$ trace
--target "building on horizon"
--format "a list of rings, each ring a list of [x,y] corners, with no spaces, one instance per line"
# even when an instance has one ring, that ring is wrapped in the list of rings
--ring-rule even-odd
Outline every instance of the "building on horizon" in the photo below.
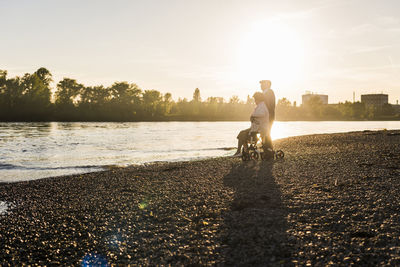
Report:
[[[363,94],[365,95],[361,95],[361,103],[363,103],[368,106],[382,106],[386,104],[388,104],[388,95],[386,94]]]
[[[302,95],[302,105],[306,105],[309,100],[314,97],[318,97],[321,101],[322,104],[328,104],[328,95],[319,94],[309,93],[311,92],[306,92],[306,94]]]

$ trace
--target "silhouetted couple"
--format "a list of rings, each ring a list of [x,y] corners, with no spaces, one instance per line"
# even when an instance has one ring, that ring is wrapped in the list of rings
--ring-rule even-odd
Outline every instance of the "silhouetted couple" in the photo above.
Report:
[[[275,119],[275,95],[271,87],[271,81],[267,80],[261,80],[260,84],[262,92],[257,92],[253,95],[256,105],[257,105],[250,117],[251,127],[240,132],[237,137],[238,139],[238,147],[236,152],[233,156],[241,156],[241,149],[243,145],[247,143],[253,133],[260,133],[261,137],[263,141],[263,145],[268,149],[273,150],[271,135],[271,131],[272,125]]]

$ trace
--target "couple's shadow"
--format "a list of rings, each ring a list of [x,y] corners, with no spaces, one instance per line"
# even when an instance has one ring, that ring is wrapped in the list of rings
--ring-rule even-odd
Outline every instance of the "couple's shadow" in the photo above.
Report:
[[[286,264],[285,259],[290,258],[291,250],[286,243],[287,237],[286,233],[287,227],[286,218],[287,212],[281,198],[281,192],[275,180],[273,173],[273,161],[268,162],[262,161],[251,161],[234,165],[228,175],[224,176],[224,185],[233,189],[233,199],[230,209],[225,212],[224,219],[225,228],[224,239],[224,251],[225,261],[227,265],[265,265]]]

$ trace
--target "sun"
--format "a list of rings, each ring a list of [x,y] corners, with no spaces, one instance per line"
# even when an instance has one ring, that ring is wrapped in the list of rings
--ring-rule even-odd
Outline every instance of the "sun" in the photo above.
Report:
[[[289,27],[277,21],[260,21],[253,24],[242,37],[238,48],[237,59],[239,74],[242,80],[255,81],[266,79],[287,83],[300,77],[302,73],[302,68],[305,63],[305,55],[303,43],[298,33]]]

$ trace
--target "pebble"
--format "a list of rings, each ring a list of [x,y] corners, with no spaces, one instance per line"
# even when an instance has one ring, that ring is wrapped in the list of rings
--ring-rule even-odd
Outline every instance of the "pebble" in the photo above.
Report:
[[[219,158],[187,162],[150,164],[145,166],[134,166],[87,174],[0,185],[0,203],[9,203],[11,208],[0,215],[0,265],[127,265],[252,265],[256,266],[373,265],[398,265],[400,261],[400,181],[399,177],[400,155],[400,131],[378,131],[302,136],[275,141],[274,146],[285,151],[285,159],[267,162],[243,162],[235,158]]]

